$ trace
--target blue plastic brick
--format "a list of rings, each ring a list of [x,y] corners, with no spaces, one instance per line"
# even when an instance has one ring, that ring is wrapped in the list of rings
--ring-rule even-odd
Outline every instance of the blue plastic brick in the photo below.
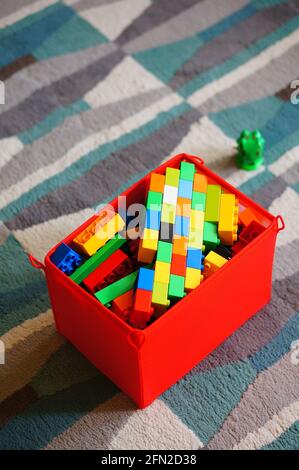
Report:
[[[203,262],[204,256],[202,255],[202,251],[199,249],[192,248],[188,248],[187,255],[187,259],[186,263],[187,267],[203,270],[204,269]]]
[[[151,291],[153,290],[154,274],[154,270],[141,267],[139,271],[139,274],[137,282],[137,288],[146,290]]]
[[[161,217],[161,213],[162,212],[150,209],[148,209],[146,210],[145,227],[147,228],[155,230],[159,230],[160,228]]]
[[[175,220],[174,233],[174,234],[180,236],[187,237],[189,236],[190,220],[188,217],[181,216],[177,215]]]
[[[83,257],[64,243],[61,243],[54,253],[50,256],[51,261],[63,272],[68,275],[71,275],[75,270],[83,261]]]
[[[61,243],[55,251],[50,257],[51,260],[57,267],[59,264],[64,258],[68,253],[70,249],[65,243]]]
[[[192,181],[188,181],[186,180],[180,179],[179,183],[178,196],[179,197],[183,198],[192,199],[192,191],[193,185]]]

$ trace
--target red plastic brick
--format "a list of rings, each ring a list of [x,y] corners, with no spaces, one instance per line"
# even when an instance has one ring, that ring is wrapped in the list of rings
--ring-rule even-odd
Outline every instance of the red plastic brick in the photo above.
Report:
[[[128,320],[130,310],[132,309],[134,296],[134,289],[129,290],[129,291],[114,299],[111,304],[111,310],[115,313],[121,318],[126,321]]]
[[[244,243],[247,244],[253,240],[260,234],[265,230],[265,227],[259,223],[254,220],[250,222],[250,224],[240,233],[239,237],[239,240]]]
[[[117,278],[117,273],[112,272],[121,265],[128,260],[128,256],[121,250],[118,249],[83,280],[83,284],[92,294],[99,289],[106,277],[109,283],[115,282]],[[126,269],[124,269],[124,276],[126,272]]]
[[[152,291],[147,290],[143,289],[137,289],[135,293],[134,310],[149,312],[150,312],[151,308]]]
[[[186,257],[181,255],[175,254],[172,255],[172,256],[170,272],[172,274],[185,277],[186,271]]]
[[[236,242],[232,247],[232,252],[234,255],[241,251],[246,245],[247,244],[243,242],[239,240],[239,241]]]
[[[133,310],[130,312],[129,319],[130,324],[135,327],[141,329],[145,328],[153,313],[153,308],[151,307],[152,295],[152,291],[147,290],[143,289],[137,289],[135,293],[135,298]]]

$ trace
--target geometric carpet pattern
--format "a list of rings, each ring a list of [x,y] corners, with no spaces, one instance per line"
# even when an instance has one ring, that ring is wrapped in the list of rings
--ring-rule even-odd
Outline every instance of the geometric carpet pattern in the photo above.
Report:
[[[296,346],[299,336],[299,223],[299,106],[291,102],[291,82],[299,77],[299,0],[199,0],[42,0],[2,0],[0,8],[0,78],[5,84],[5,104],[0,105],[0,336],[6,348],[6,365],[0,365],[0,449],[299,449],[299,355]],[[45,279],[42,273],[29,265],[26,252],[42,260],[48,250],[91,215],[99,204],[109,200],[169,157],[182,151],[201,156],[207,165],[275,215],[282,214],[287,228],[277,238],[271,302],[183,378],[145,409],[140,410],[55,330]],[[255,172],[240,171],[235,165],[236,139],[244,128],[260,130],[266,139],[265,164]]]

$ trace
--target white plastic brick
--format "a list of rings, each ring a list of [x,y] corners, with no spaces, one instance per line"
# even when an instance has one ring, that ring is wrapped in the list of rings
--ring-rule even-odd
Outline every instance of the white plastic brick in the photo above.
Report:
[[[165,185],[164,189],[163,202],[163,203],[170,204],[175,206],[177,203],[178,192],[178,188],[173,186]]]

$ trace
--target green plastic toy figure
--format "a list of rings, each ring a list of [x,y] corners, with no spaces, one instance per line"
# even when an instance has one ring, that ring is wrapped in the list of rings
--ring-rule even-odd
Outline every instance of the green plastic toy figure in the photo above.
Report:
[[[243,130],[240,136],[237,140],[238,147],[237,162],[238,166],[242,169],[249,171],[254,170],[258,168],[262,165],[264,161],[263,154],[264,149],[265,141],[262,135],[259,130],[255,130],[251,132],[247,130]]]

